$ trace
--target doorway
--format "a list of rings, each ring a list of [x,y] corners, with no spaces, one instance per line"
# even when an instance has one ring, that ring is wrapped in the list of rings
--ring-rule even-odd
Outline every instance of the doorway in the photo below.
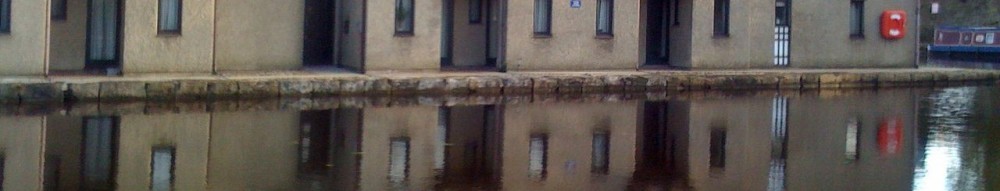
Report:
[[[671,23],[670,19],[671,7],[671,3],[675,3],[679,0],[648,0],[646,7],[647,18],[646,21],[646,60],[644,65],[656,67],[657,66],[666,67],[670,66],[669,60],[670,48],[670,32]]]
[[[775,30],[774,53],[774,66],[788,66],[790,63],[790,53],[791,15],[791,0],[776,0],[775,15]]]
[[[498,71],[498,64],[502,62],[501,54],[503,42],[501,29],[505,20],[501,10],[504,4],[503,0],[444,0],[441,46],[441,69]]]
[[[121,15],[122,5],[121,0],[89,0],[88,7],[87,42],[85,70],[103,70],[115,68],[119,68],[121,55],[121,24],[122,20]]]
[[[336,66],[335,53],[335,19],[336,10],[334,1],[330,0],[305,0],[305,8],[303,46],[303,65],[310,67]]]

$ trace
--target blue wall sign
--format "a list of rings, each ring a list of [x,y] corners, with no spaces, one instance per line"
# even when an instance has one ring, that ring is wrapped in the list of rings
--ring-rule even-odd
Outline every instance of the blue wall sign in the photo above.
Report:
[[[577,9],[582,7],[582,3],[581,0],[570,0],[570,7],[576,9]]]

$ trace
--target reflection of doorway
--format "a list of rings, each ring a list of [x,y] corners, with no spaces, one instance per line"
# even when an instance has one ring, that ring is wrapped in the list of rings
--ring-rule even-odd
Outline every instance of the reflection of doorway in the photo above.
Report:
[[[441,44],[441,62],[442,68],[476,70],[497,70],[500,59],[500,54],[502,43],[501,27],[504,21],[500,11],[503,4],[503,0],[445,0],[443,12],[443,26]]]
[[[83,138],[83,143],[81,151],[81,172],[82,178],[80,190],[114,190],[115,184],[115,165],[117,164],[118,122],[118,118],[108,117],[84,117]]]
[[[122,5],[120,0],[89,0],[88,9],[87,40],[86,59],[85,70],[101,70],[111,68],[116,68],[120,65],[121,25],[121,9]]]
[[[646,6],[647,10],[646,29],[646,60],[645,65],[650,66],[669,66],[670,24],[670,2],[676,2],[677,0],[672,1],[664,0],[648,0]]]
[[[306,66],[334,66],[336,62],[334,54],[336,41],[335,36],[336,32],[334,31],[335,21],[334,17],[336,13],[335,3],[331,0],[305,0],[305,11],[303,49],[303,64]]]

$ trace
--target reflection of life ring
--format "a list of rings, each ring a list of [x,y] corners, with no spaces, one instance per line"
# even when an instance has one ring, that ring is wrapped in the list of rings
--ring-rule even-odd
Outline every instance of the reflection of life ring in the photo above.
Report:
[[[903,138],[903,125],[902,120],[894,117],[885,119],[881,122],[879,126],[878,137],[877,136],[880,152],[884,154],[894,154],[901,150]]]

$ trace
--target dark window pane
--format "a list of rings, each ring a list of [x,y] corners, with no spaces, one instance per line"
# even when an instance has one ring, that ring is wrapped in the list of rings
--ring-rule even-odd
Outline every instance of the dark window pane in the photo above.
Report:
[[[10,31],[11,21],[10,16],[11,18],[11,0],[0,0],[0,33],[9,33]]]
[[[598,0],[597,15],[597,33],[600,35],[611,35],[613,27],[612,22],[613,24],[613,4],[614,4],[613,0]]]
[[[859,37],[863,36],[863,16],[864,8],[863,1],[856,0],[852,0],[850,6],[851,4],[850,21],[850,35],[853,37]]]
[[[730,9],[729,0],[715,0],[714,9],[714,35],[719,36],[729,36],[729,15]]]
[[[535,0],[534,25],[533,29],[535,34],[551,34],[551,22],[552,0]]]
[[[726,136],[726,131],[723,129],[713,129],[710,136],[710,167],[715,168],[725,168]]]
[[[51,16],[53,20],[66,20],[67,8],[66,6],[67,0],[52,0],[51,3]]]
[[[482,4],[482,0],[469,0],[469,23],[476,24],[481,23],[482,17],[482,10],[483,6]]]
[[[158,19],[160,32],[176,33],[181,31],[182,4],[181,0],[159,0],[159,14]]]
[[[413,34],[414,30],[414,0],[396,0],[395,30],[396,34]]]

